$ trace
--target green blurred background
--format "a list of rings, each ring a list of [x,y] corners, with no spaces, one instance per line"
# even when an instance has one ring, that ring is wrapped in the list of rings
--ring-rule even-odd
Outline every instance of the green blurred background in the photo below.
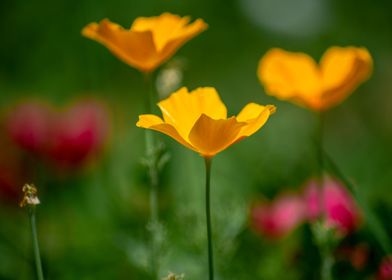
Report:
[[[201,86],[216,86],[230,113],[235,114],[248,102],[277,105],[278,110],[260,132],[217,156],[213,164],[212,196],[213,226],[216,254],[217,279],[318,279],[318,256],[307,227],[303,226],[282,241],[272,242],[264,239],[249,229],[248,216],[250,203],[262,197],[270,198],[284,190],[298,190],[316,169],[313,139],[317,120],[311,112],[265,95],[256,75],[257,64],[262,55],[273,46],[308,53],[318,60],[329,46],[365,46],[374,58],[374,72],[370,80],[364,84],[343,104],[329,111],[326,117],[326,148],[350,178],[357,183],[367,202],[381,219],[387,231],[392,234],[389,218],[392,213],[392,110],[392,5],[392,1],[338,0],[220,0],[108,1],[76,0],[58,1],[39,0],[31,1],[14,0],[0,2],[0,105],[3,118],[19,100],[42,99],[60,108],[83,96],[99,99],[108,105],[111,116],[111,131],[104,152],[92,163],[76,171],[59,174],[33,161],[29,164],[42,175],[33,174],[30,178],[39,187],[41,204],[38,208],[38,228],[45,275],[50,279],[148,279],[148,233],[146,226],[149,216],[148,185],[141,159],[144,153],[144,131],[135,126],[139,114],[143,113],[143,76],[137,71],[122,63],[100,45],[81,36],[80,31],[86,24],[106,18],[128,27],[136,17],[158,15],[165,11],[204,19],[209,25],[209,29],[187,43],[159,73],[173,66],[181,75],[180,84],[192,89]],[[163,172],[163,185],[160,191],[160,216],[164,224],[161,276],[171,271],[185,274],[186,279],[205,279],[207,265],[204,210],[203,161],[199,156],[165,137],[161,137],[172,157]],[[0,204],[0,279],[35,279],[27,214],[14,203],[7,201]],[[363,228],[353,237],[368,243],[374,249],[367,268],[360,273],[344,263],[335,267],[335,274],[344,279],[365,279],[377,270],[377,264],[384,253],[364,222]],[[3,145],[2,150],[10,149]]]

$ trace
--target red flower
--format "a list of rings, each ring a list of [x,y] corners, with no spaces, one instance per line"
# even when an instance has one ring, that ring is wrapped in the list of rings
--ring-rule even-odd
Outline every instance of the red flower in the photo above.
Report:
[[[64,112],[58,115],[56,120],[52,124],[50,137],[48,140],[46,149],[48,158],[60,167],[78,166],[91,156],[95,155],[100,152],[106,139],[108,133],[109,123],[108,115],[103,105],[95,102],[85,101],[74,105]]]
[[[42,153],[49,135],[51,116],[49,107],[40,102],[29,102],[27,103],[23,103],[17,106],[10,112],[6,121],[6,128],[11,138],[17,145],[26,150],[37,154]]]
[[[1,150],[0,157],[0,201],[8,202],[16,206],[19,199],[20,191],[23,184],[27,177],[21,166],[20,155],[17,150],[14,149],[9,140],[3,133],[3,128],[1,125],[0,130],[0,146],[5,148]]]
[[[306,205],[307,218],[312,221],[319,217],[324,207],[327,224],[336,228],[339,232],[344,234],[349,233],[357,229],[361,221],[361,217],[359,209],[350,193],[345,189],[341,183],[330,178],[326,178],[321,192],[316,181],[310,181],[305,190],[304,197]]]
[[[100,152],[107,137],[109,126],[109,118],[108,113],[104,105],[98,102],[90,100],[85,100],[74,104],[64,111],[60,112],[36,102],[23,103],[15,108],[8,116],[6,126],[11,139],[21,148],[53,163],[60,168],[78,167],[90,158]]]
[[[251,210],[251,221],[254,228],[259,232],[269,238],[274,239],[278,239],[286,236],[304,220],[304,205],[301,197],[293,194],[287,194],[279,197],[273,201],[266,203],[256,204]]]
[[[377,276],[377,280],[392,280],[392,256],[386,256],[382,261],[379,267],[378,273]]]

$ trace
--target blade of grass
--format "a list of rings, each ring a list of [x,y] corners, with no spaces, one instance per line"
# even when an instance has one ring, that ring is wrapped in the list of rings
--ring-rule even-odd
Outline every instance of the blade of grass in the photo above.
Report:
[[[345,186],[350,190],[356,199],[359,205],[363,211],[369,228],[374,235],[378,242],[380,246],[384,251],[385,254],[392,253],[392,248],[391,241],[380,220],[378,217],[370,207],[362,192],[360,188],[347,178],[342,171],[329,154],[324,151],[324,156],[326,165],[330,172],[340,179]]]

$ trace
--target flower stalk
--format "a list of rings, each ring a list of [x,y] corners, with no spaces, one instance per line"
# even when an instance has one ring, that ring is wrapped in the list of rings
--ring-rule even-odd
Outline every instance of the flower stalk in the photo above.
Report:
[[[321,277],[322,280],[332,280],[332,269],[334,262],[333,255],[332,257],[331,251],[330,253],[328,249],[323,255],[322,258]]]
[[[211,223],[211,219],[210,198],[210,188],[211,166],[211,158],[205,157],[205,164],[206,178],[205,187],[206,185],[205,192],[205,200],[206,220],[207,228],[208,250],[208,256],[209,276],[209,280],[213,280],[214,278],[213,256],[212,232]]]
[[[148,226],[151,236],[150,244],[151,272],[152,270],[153,279],[159,279],[159,250],[160,252],[159,235],[160,226],[159,217],[159,205],[158,201],[159,177],[159,147],[157,147],[154,135],[151,131],[146,131],[145,135],[146,155],[146,163],[148,170],[148,174],[150,187],[149,191],[150,219]],[[152,79],[151,74],[147,73],[145,74],[146,96],[146,110],[151,112],[156,100],[156,96],[154,94]]]
[[[23,198],[19,205],[22,207],[26,207],[28,211],[28,214],[30,222],[32,238],[35,262],[37,277],[38,280],[44,280],[41,260],[39,247],[38,240],[38,236],[36,226],[36,205],[40,204],[37,194],[37,188],[33,185],[25,184],[22,190],[24,194]]]
[[[324,178],[324,161],[323,148],[324,142],[323,138],[324,130],[324,115],[322,112],[318,112],[317,114],[316,112],[317,118],[317,125],[316,138],[317,144],[316,142],[317,149],[317,153],[318,169],[317,167],[318,173],[319,185],[322,189]]]
[[[313,230],[317,243],[318,248],[321,255],[321,280],[332,280],[332,268],[334,263],[333,252],[332,254],[333,247],[330,241],[331,237],[328,233],[330,229],[325,228],[325,224],[326,214],[323,195],[324,191],[324,175],[325,163],[323,149],[324,120],[324,116],[323,112],[316,112],[318,124],[317,122],[316,141],[316,148],[317,160],[318,164],[317,168],[318,178],[317,177],[319,190],[318,191],[318,196],[320,211],[320,217],[321,229],[317,230]],[[328,236],[329,238],[324,237]]]

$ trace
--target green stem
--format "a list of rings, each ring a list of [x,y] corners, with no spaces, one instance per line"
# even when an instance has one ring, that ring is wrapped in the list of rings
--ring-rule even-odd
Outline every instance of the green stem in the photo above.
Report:
[[[317,153],[318,169],[317,167],[318,172],[318,176],[319,184],[320,188],[322,188],[324,179],[324,162],[323,147],[324,143],[323,139],[324,129],[324,118],[323,113],[319,112],[317,116],[318,120],[316,135],[316,139],[317,143],[316,142],[317,149]]]
[[[320,211],[319,215],[319,219],[324,219],[326,214],[325,209],[323,194],[324,176],[324,163],[323,146],[324,140],[323,142],[324,126],[324,117],[322,112],[317,113],[317,125],[315,139],[316,137],[316,145],[317,167],[317,185],[319,189],[318,192],[318,197],[319,211]]]
[[[146,73],[144,74],[145,94],[146,98],[145,99],[145,110],[150,113],[152,113],[154,108],[155,103],[157,98],[156,94],[154,94],[153,80],[153,76],[152,73]]]
[[[43,274],[39,247],[38,243],[38,239],[36,227],[35,209],[35,205],[30,205],[32,206],[28,206],[28,210],[31,228],[32,237],[34,253],[36,269],[37,277],[38,280],[42,280],[44,279]]]
[[[208,253],[209,275],[209,280],[213,280],[214,278],[213,256],[212,232],[211,225],[210,194],[210,188],[211,166],[211,159],[209,158],[205,158],[206,183],[206,189],[205,198],[206,202],[205,206],[206,212],[207,232],[208,246]]]
[[[149,167],[150,187],[150,193],[149,197],[150,207],[150,216],[149,229],[151,233],[151,266],[153,277],[153,279],[159,279],[159,253],[160,249],[159,240],[159,230],[160,226],[159,219],[158,194],[158,173],[155,162],[151,162]]]
[[[319,218],[323,224],[323,221],[327,215],[324,202],[324,176],[325,162],[323,149],[324,127],[324,114],[320,111],[317,116],[318,121],[316,135],[316,143],[318,167],[317,166],[318,176],[318,181],[319,193],[318,197],[320,210]],[[332,251],[333,249],[327,244],[322,244],[318,243],[317,245],[320,253],[321,253],[321,280],[332,280],[332,269],[334,262]]]
[[[332,280],[332,269],[334,262],[334,260],[332,255],[330,252],[326,252],[323,257],[321,271],[321,279],[324,280]]]
[[[159,229],[160,225],[159,220],[158,192],[159,184],[159,179],[158,162],[156,147],[156,142],[153,133],[147,129],[145,133],[146,154],[146,158],[148,169],[150,188],[149,200],[150,206],[150,216],[149,229],[151,233],[151,266],[153,277],[153,279],[159,279],[159,263],[158,258],[160,247],[158,240]],[[152,84],[152,78],[150,74],[146,74],[145,77],[146,92],[145,105],[147,112],[152,113],[153,109],[153,105],[156,102]]]

